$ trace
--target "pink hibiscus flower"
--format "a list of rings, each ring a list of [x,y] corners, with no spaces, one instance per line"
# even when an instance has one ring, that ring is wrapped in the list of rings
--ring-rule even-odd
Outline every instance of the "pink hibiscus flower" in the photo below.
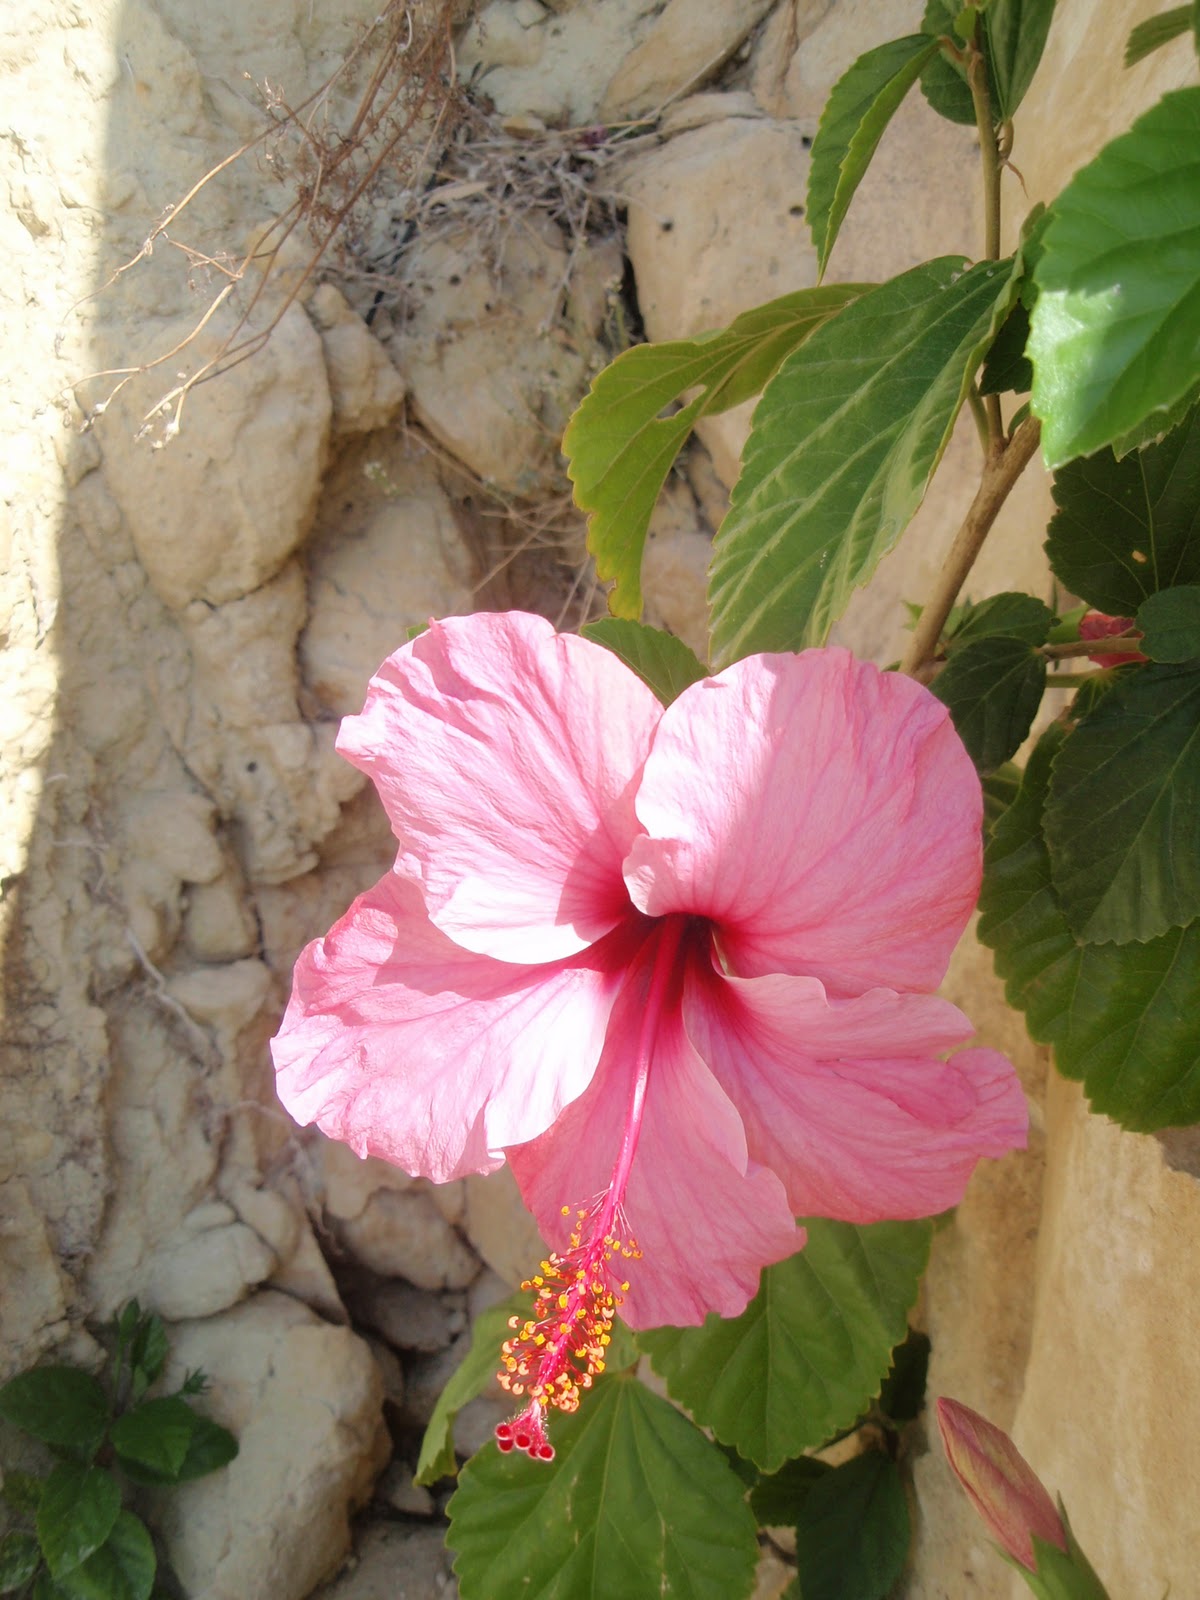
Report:
[[[957,1008],[932,995],[978,895],[981,849],[981,788],[943,706],[924,687],[832,649],[752,657],[686,690],[668,709],[609,651],[525,613],[451,618],[392,655],[372,681],[362,715],[344,720],[337,748],[374,780],[400,845],[395,867],[298,959],[291,1001],[273,1046],[281,1100],[297,1120],[438,1183],[509,1163],[553,1253],[531,1280],[537,1307],[504,1348],[509,1386],[528,1403],[500,1441],[547,1456],[546,1408],[572,1409],[603,1361],[617,1304],[633,1327],[698,1324],[709,1311],[736,1316],[756,1292],[760,1270],[803,1245],[797,1214],[864,1222],[931,1215],[957,1203],[976,1161],[1023,1144],[1027,1110],[1011,1065],[993,1050],[954,1050],[973,1030]]]

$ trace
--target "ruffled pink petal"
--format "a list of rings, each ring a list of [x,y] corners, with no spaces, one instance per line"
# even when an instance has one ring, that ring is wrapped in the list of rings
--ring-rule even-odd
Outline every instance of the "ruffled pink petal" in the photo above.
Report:
[[[978,1159],[1024,1146],[1028,1112],[1017,1076],[1004,1056],[987,1049],[962,1050],[943,1063],[936,1054],[962,1041],[973,1030],[957,1008],[935,997],[874,990],[857,999],[830,1001],[811,980],[778,977],[738,980],[695,968],[685,991],[684,1014],[692,1041],[742,1116],[751,1156],[780,1174],[794,1212],[859,1223],[933,1215],[958,1204]]]
[[[421,884],[431,919],[462,947],[507,961],[546,962],[580,951],[615,926],[629,910],[620,867],[637,830],[632,797],[662,707],[647,687],[610,652],[577,636],[558,635],[546,619],[517,612],[447,619],[388,658],[371,681],[363,713],[343,720],[337,749],[375,781],[401,847],[397,868]]]
[[[583,955],[553,965],[515,966],[463,950],[428,922],[418,887],[390,874],[355,902],[328,935],[306,947],[296,964],[292,997],[272,1048],[281,1102],[300,1124],[315,1123],[330,1137],[345,1141],[361,1156],[380,1156],[410,1173],[441,1182],[501,1165],[503,1148],[539,1135],[587,1087],[602,1051],[609,1015],[631,953],[630,939],[619,931]]]
[[[874,986],[924,990],[936,988],[977,897],[981,870],[981,793],[977,777],[943,705],[919,684],[830,649],[749,658],[683,692],[662,717],[637,795],[637,813],[648,834],[635,839],[625,869],[634,904],[653,916],[681,910],[711,917],[718,926],[722,952],[735,971],[751,976],[782,972],[816,976],[836,995],[854,995]]]
[[[804,1244],[778,1177],[748,1158],[744,1131],[736,1110],[688,1041],[677,1009],[663,1016],[656,1042],[640,1134],[623,1206],[628,1226],[644,1254],[628,1264],[629,1289],[620,1313],[633,1327],[699,1324],[710,1311],[736,1317],[757,1292],[761,1268],[792,1254]],[[570,1225],[561,1208],[585,1206],[607,1189],[625,1127],[635,1070],[642,990],[632,981],[617,1002],[602,1062],[587,1092],[541,1138],[508,1153],[514,1174],[548,1244],[564,1249]]]

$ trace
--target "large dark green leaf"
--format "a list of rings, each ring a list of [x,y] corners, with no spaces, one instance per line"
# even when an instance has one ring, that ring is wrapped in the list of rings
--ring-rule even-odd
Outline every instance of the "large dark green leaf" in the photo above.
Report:
[[[861,292],[861,286],[844,284],[800,290],[742,314],[726,329],[685,340],[638,346],[625,352],[598,375],[567,428],[562,444],[579,507],[590,514],[588,542],[601,578],[616,580],[608,601],[615,616],[637,618],[642,608],[640,574],[647,527],[668,471],[698,418],[732,408],[759,393],[784,358],[820,325]],[[693,388],[700,391],[671,416],[661,414]]]
[[[1121,441],[1159,416],[1166,427],[1172,409],[1195,390],[1200,339],[1200,87],[1170,93],[1080,171],[1054,202],[1042,256],[1034,273],[1040,294],[1033,312],[1029,353],[1034,363],[1033,410],[1043,421],[1043,452],[1050,467]]]
[[[1084,718],[1055,759],[1043,824],[1054,887],[1069,927],[1083,943],[1146,941],[1200,917],[1200,666],[1149,665],[1129,670]]]
[[[1049,526],[1046,550],[1054,571],[1063,584],[1095,608],[1111,615],[1134,616],[1146,596],[1175,585],[1200,582],[1200,409],[1160,442],[1117,460],[1109,449],[1061,468],[1052,487],[1057,510]]]
[[[47,1480],[36,1518],[38,1541],[52,1577],[60,1581],[105,1542],[113,1528],[121,1509],[119,1488],[107,1470],[76,1462],[65,1462],[56,1467]]]
[[[1012,263],[984,263],[968,270],[960,257],[929,262],[861,296],[789,357],[768,385],[759,404],[728,514],[718,533],[710,583],[714,646],[721,665],[756,651],[799,649],[822,642],[856,586],[865,582],[908,524],[945,447],[968,384],[1015,292]]]
[[[769,1473],[854,1422],[879,1392],[895,1345],[905,1336],[907,1316],[929,1253],[930,1229],[927,1223],[884,1223],[863,1227],[817,1219],[808,1222],[808,1243],[802,1252],[764,1271],[758,1294],[738,1319],[711,1317],[698,1329],[653,1329],[637,1338],[667,1382],[669,1392],[720,1439]]]
[[[33,1370],[13,1378],[0,1389],[0,1416],[21,1430],[50,1445],[58,1451],[82,1460],[89,1460],[103,1440],[109,1421],[108,1399],[96,1378],[73,1367],[53,1366]]]
[[[467,1464],[448,1508],[462,1600],[488,1600],[523,1595],[540,1600],[613,1600],[651,1593],[672,1600],[742,1600],[753,1588],[758,1546],[743,1486],[719,1449],[675,1409],[629,1376],[600,1379],[575,1416],[553,1420],[554,1461],[537,1463],[518,1453],[504,1456],[490,1443]]]
[[[1054,622],[1054,614],[1046,604],[1035,597],[1018,591],[1005,591],[963,608],[948,643],[950,654],[963,645],[985,638],[1004,637],[1023,641],[1031,646],[1045,643]]]
[[[750,1493],[751,1508],[760,1525],[769,1527],[794,1526],[802,1505],[815,1483],[832,1469],[828,1464],[814,1457],[802,1456],[786,1463],[778,1472],[760,1477]]]
[[[106,1542],[79,1566],[59,1579],[60,1591],[71,1600],[148,1600],[154,1584],[156,1561],[152,1540],[144,1524],[129,1511],[121,1511]]]
[[[1042,737],[1028,764],[1019,794],[996,824],[986,852],[979,936],[991,949],[1010,1004],[1024,1012],[1031,1037],[1054,1046],[1057,1067],[1066,1077],[1082,1079],[1093,1108],[1140,1132],[1200,1121],[1200,923],[1140,945],[1076,945],[1052,889],[1049,856],[1040,830],[1052,760],[1062,744],[1065,730],[1058,724]]]
[[[629,619],[607,618],[586,625],[580,630],[583,636],[609,649],[636,673],[665,705],[670,704],[687,686],[707,676],[707,669],[683,641],[663,631]]]
[[[932,692],[949,707],[957,731],[979,772],[987,773],[1002,765],[1015,753],[1028,734],[1041,701],[1046,679],[1046,659],[1035,648],[1020,638],[987,635],[956,648],[931,684]]]
[[[883,1453],[871,1452],[848,1461],[820,1479],[803,1501],[798,1520],[796,1549],[799,1586],[805,1600],[884,1600],[904,1567],[911,1534],[903,1484],[896,1464]]]
[[[895,39],[869,51],[857,59],[833,87],[824,109],[812,148],[807,198],[807,215],[818,257],[819,273],[823,275],[840,226],[889,121],[918,77],[940,48],[937,40],[921,34]]]
[[[1153,660],[1165,663],[1183,663],[1200,658],[1200,585],[1185,585],[1163,591],[1147,598],[1138,609],[1136,621],[1143,634],[1139,648]]]

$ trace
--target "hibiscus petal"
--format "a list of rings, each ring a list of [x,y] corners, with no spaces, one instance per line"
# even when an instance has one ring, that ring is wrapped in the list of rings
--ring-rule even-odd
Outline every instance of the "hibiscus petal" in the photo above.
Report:
[[[933,1215],[958,1204],[977,1160],[1024,1146],[1028,1112],[1017,1076],[1004,1056],[987,1049],[964,1050],[943,1062],[934,1054],[962,1041],[972,1030],[958,1009],[935,997],[874,990],[857,999],[831,1001],[810,980],[779,977],[740,980],[694,969],[685,992],[684,1013],[691,1040],[743,1117],[750,1155],[779,1173],[794,1212],[859,1223]]]
[[[632,1327],[698,1325],[710,1311],[737,1316],[757,1291],[761,1268],[794,1253],[803,1243],[778,1177],[748,1158],[744,1131],[736,1110],[687,1039],[678,1009],[662,1017],[655,1045],[639,1139],[625,1196],[624,1213],[643,1255],[628,1264],[629,1287],[620,1314]],[[643,989],[632,980],[617,1001],[602,1062],[586,1093],[541,1138],[507,1153],[518,1184],[548,1243],[564,1249],[572,1219],[562,1217],[562,1206],[587,1206],[607,1189],[626,1124],[635,1073]]]
[[[630,909],[620,867],[637,830],[632,797],[662,707],[647,687],[610,652],[577,636],[558,635],[545,619],[516,612],[447,619],[388,658],[371,681],[363,713],[342,722],[337,748],[374,780],[401,846],[397,869],[421,883],[431,919],[462,947],[508,961],[545,962],[578,952],[614,927]]]
[[[588,1085],[602,1050],[608,1018],[630,955],[628,937],[620,931],[582,956],[552,965],[516,966],[464,951],[429,922],[417,887],[391,874],[359,898],[325,938],[308,945],[297,962],[291,1001],[272,1047],[280,1099],[293,1117],[349,1144],[360,1156],[377,1155],[412,1173],[440,1182],[502,1165],[504,1147],[540,1134]]]
[[[718,924],[722,951],[734,970],[749,976],[782,972],[817,976],[834,994],[853,995],[875,986],[927,990],[936,988],[977,897],[981,870],[981,799],[979,781],[942,704],[916,682],[857,661],[843,649],[752,657],[686,690],[663,714],[637,795],[637,814],[649,834],[635,840],[625,867],[633,902],[652,916],[680,910],[709,916]]]

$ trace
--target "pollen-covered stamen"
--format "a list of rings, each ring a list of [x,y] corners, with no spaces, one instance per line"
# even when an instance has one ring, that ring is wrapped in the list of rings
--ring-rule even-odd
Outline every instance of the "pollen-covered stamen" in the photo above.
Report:
[[[633,1238],[621,1239],[608,1228],[613,1219],[610,1193],[591,1211],[579,1209],[566,1252],[552,1252],[535,1275],[521,1286],[534,1294],[533,1315],[527,1319],[514,1316],[508,1322],[514,1336],[503,1343],[499,1383],[516,1397],[527,1397],[526,1409],[517,1418],[496,1428],[500,1449],[520,1448],[536,1458],[551,1459],[554,1453],[545,1435],[545,1415],[551,1407],[568,1414],[578,1409],[581,1395],[605,1369],[615,1316],[629,1282],[616,1280],[615,1263],[641,1257]]]
[[[499,1383],[512,1394],[527,1401],[523,1412],[495,1429],[500,1450],[522,1449],[535,1459],[552,1460],[554,1452],[545,1432],[549,1409],[570,1413],[578,1409],[581,1395],[605,1369],[615,1316],[629,1285],[619,1264],[641,1258],[641,1251],[624,1222],[623,1202],[641,1125],[653,1049],[664,999],[673,975],[685,919],[668,916],[659,926],[639,1041],[635,1072],[621,1145],[607,1189],[589,1208],[577,1209],[566,1250],[551,1253],[522,1288],[535,1294],[532,1316],[510,1318],[512,1337],[503,1343]],[[570,1218],[573,1208],[564,1205],[562,1215]]]

